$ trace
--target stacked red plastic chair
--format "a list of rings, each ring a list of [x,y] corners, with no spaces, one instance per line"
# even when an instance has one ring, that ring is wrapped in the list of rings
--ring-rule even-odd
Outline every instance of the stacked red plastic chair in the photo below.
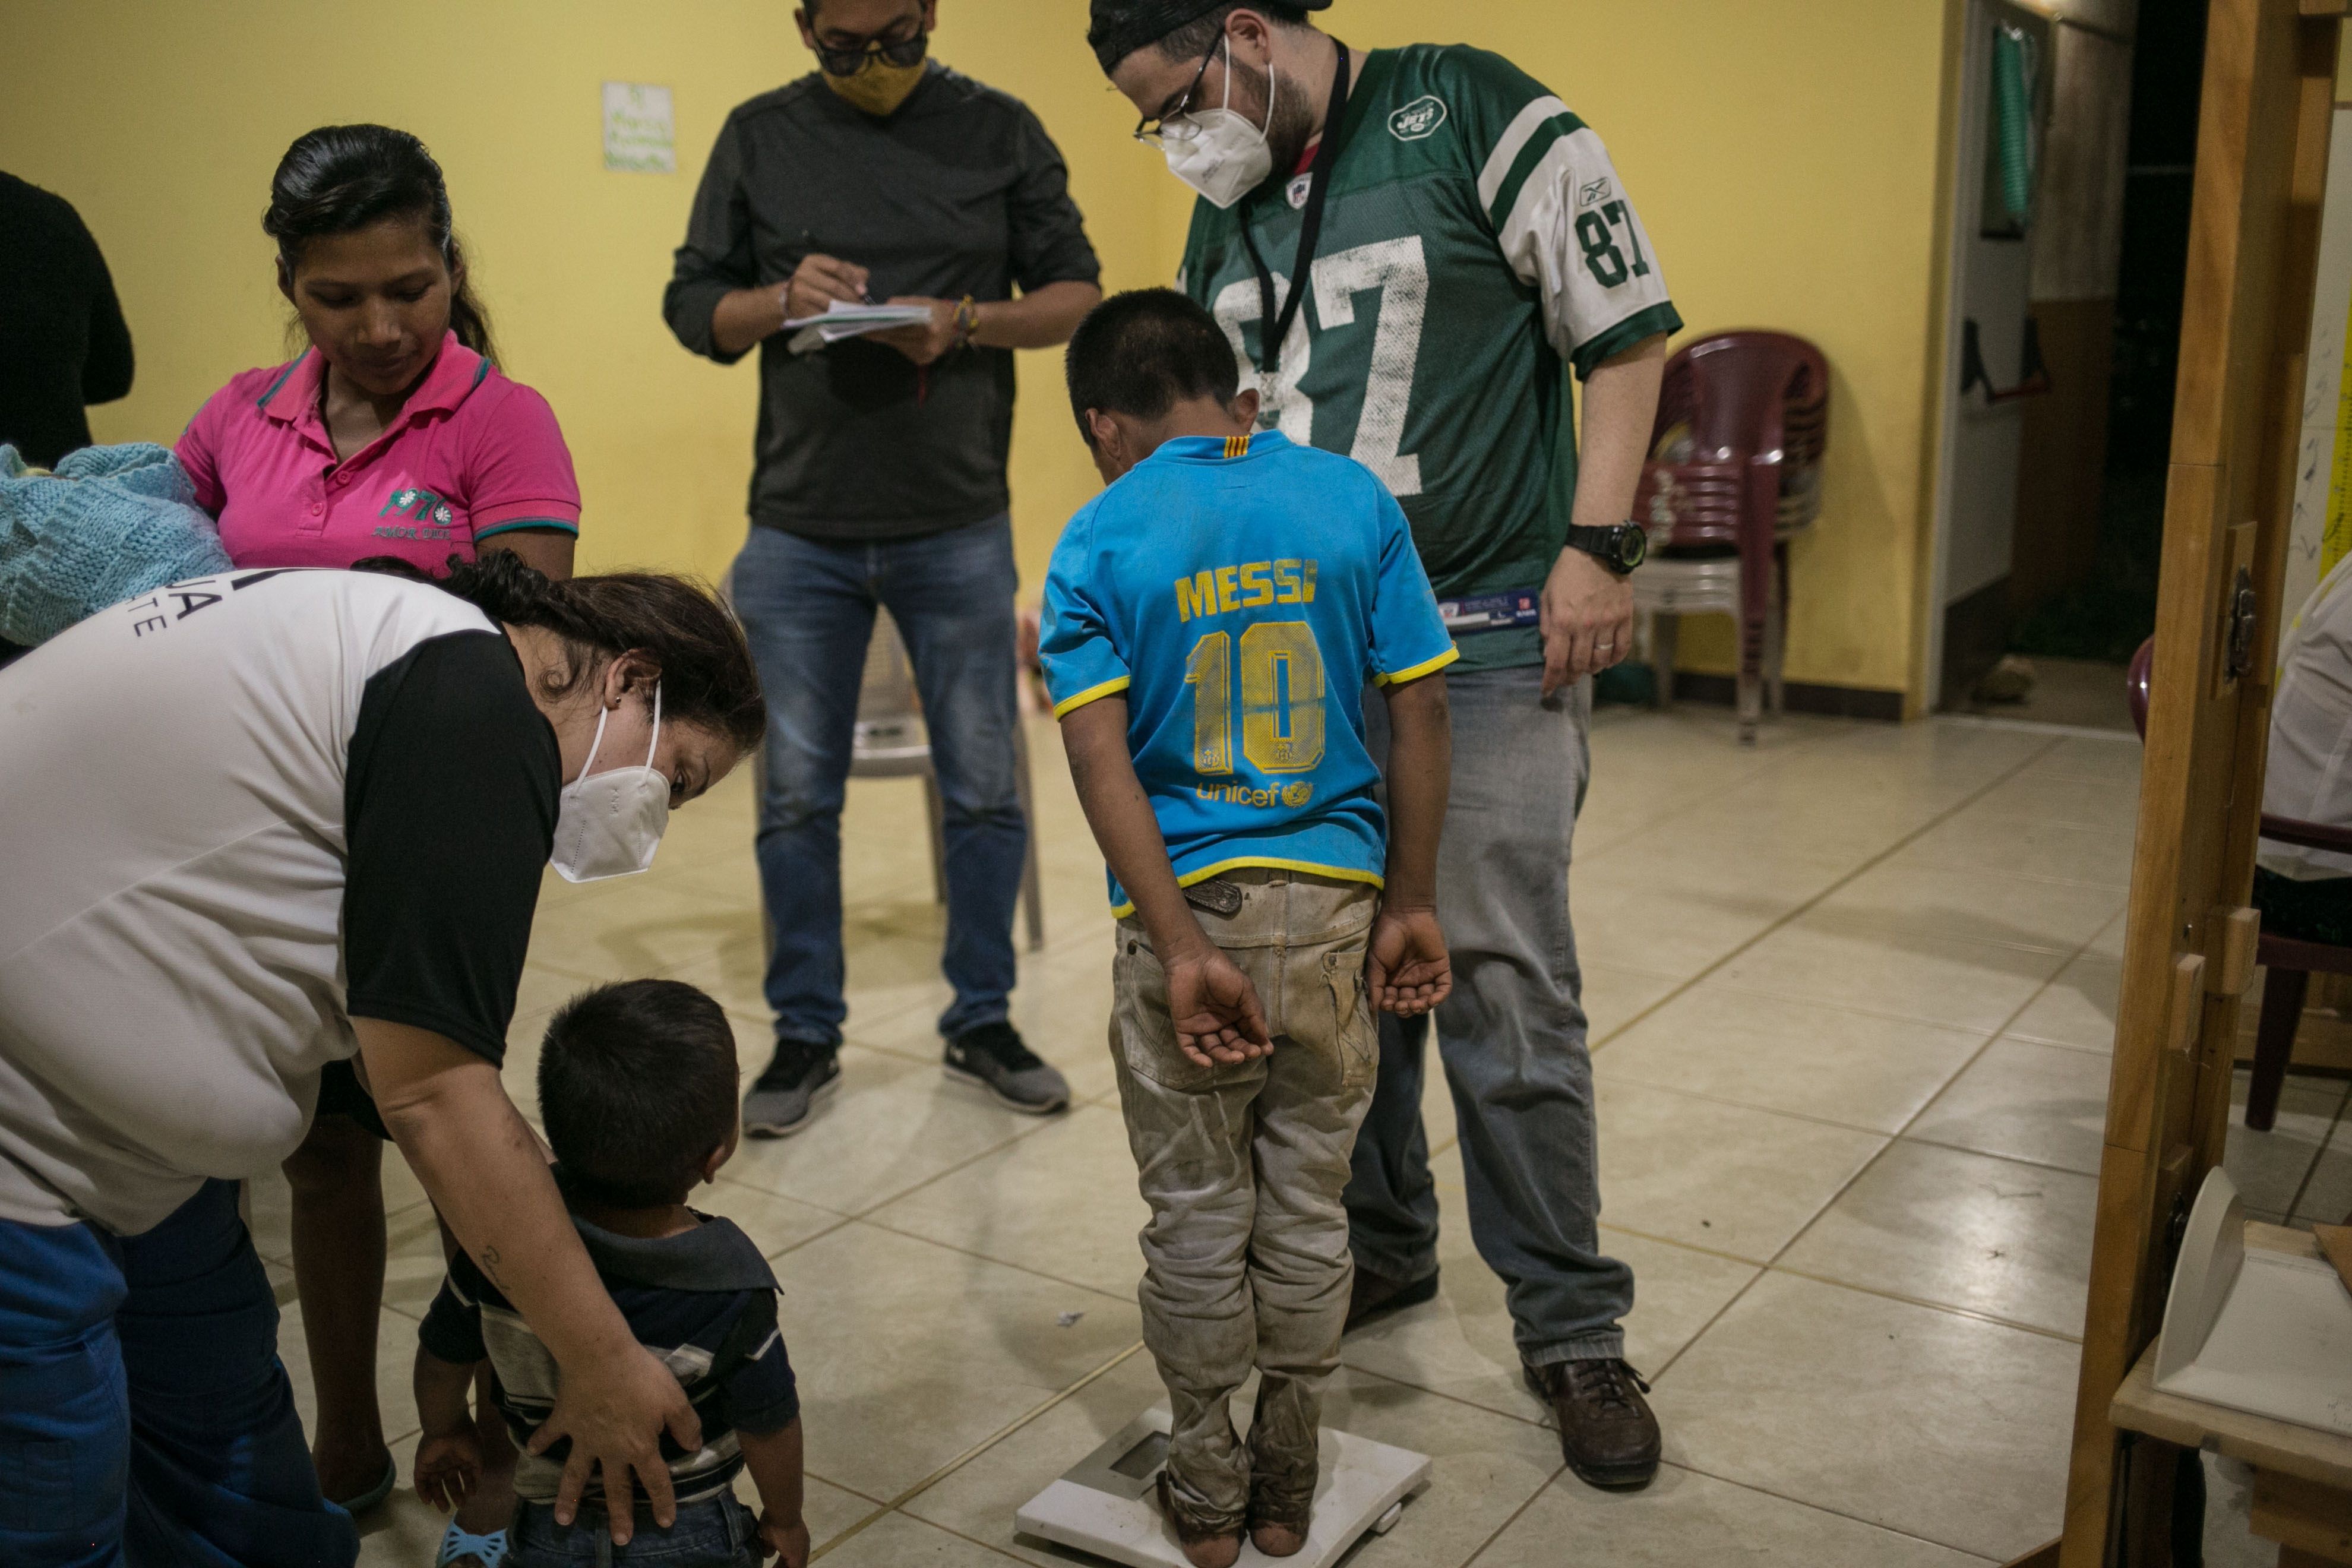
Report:
[[[1754,329],[1708,335],[1682,347],[1668,360],[1652,446],[1637,491],[1633,518],[1649,533],[1651,559],[1634,576],[1637,612],[1653,658],[1659,702],[1671,702],[1676,623],[1685,613],[1728,613],[1738,626],[1738,710],[1741,742],[1753,745],[1765,707],[1782,711],[1781,650],[1786,621],[1788,543],[1819,516],[1827,427],[1829,377],[1825,357],[1811,342],[1790,334]]]

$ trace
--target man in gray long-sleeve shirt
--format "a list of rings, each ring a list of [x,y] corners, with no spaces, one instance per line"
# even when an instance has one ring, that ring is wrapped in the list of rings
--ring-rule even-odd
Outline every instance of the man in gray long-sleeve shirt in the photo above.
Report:
[[[925,58],[938,0],[811,0],[796,16],[821,69],[739,107],[726,121],[705,173],[663,306],[672,331],[688,349],[728,364],[759,344],[762,384],[748,542],[732,569],[732,595],[751,643],[772,713],[757,851],[775,936],[765,984],[777,1033],[775,1058],[745,1097],[745,1131],[758,1136],[795,1132],[838,1082],[844,1003],[839,823],[865,658],[877,605],[889,609],[911,656],[943,802],[949,921],[943,968],[956,995],[940,1020],[947,1071],[1015,1110],[1045,1114],[1068,1103],[1062,1076],[1029,1052],[1005,1017],[1015,970],[1011,930],[1026,843],[1016,779],[1015,580],[1006,478],[1014,386],[1013,349],[1060,344],[1100,296],[1097,268],[1055,145],[1024,105]],[[926,305],[929,321],[797,353],[782,322],[869,299]]]

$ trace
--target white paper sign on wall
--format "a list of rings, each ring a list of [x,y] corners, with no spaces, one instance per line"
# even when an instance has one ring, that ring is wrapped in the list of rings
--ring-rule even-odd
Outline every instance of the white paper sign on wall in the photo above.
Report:
[[[676,173],[675,128],[671,89],[665,86],[610,81],[603,83],[604,164],[608,171]]]

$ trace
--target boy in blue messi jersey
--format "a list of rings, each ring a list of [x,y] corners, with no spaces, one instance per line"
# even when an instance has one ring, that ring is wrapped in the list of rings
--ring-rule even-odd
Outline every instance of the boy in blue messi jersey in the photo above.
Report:
[[[1118,295],[1088,316],[1066,351],[1072,406],[1108,488],[1065,529],[1047,575],[1042,657],[1080,799],[1108,862],[1117,929],[1111,1044],[1129,1138],[1152,1218],[1141,1236],[1143,1331],[1171,1395],[1173,1425],[1160,1495],[1189,1561],[1204,1568],[1233,1563],[1245,1527],[1261,1553],[1286,1557],[1306,1543],[1316,1482],[1320,1394],[1336,1363],[1353,1276],[1342,1194],[1378,1060],[1372,1007],[1417,1017],[1451,991],[1447,952],[1433,912],[1437,844],[1451,762],[1444,667],[1456,658],[1400,509],[1376,477],[1356,462],[1254,429],[1257,405],[1214,318],[1183,295],[1159,289]],[[1389,740],[1385,814],[1360,696],[1369,683],[1383,689]],[[1255,1366],[1263,1376],[1247,1447],[1235,1436],[1227,1404]]]

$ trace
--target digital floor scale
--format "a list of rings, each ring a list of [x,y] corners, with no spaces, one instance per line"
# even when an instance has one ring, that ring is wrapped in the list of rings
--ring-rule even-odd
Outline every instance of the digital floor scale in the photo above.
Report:
[[[1155,1407],[1132,1421],[1016,1511],[1017,1531],[1134,1568],[1189,1568],[1172,1525],[1156,1504],[1157,1479],[1163,1464],[1171,1423],[1168,1410]],[[1308,1538],[1301,1552],[1284,1559],[1265,1558],[1244,1541],[1236,1568],[1329,1568],[1365,1533],[1383,1534],[1395,1524],[1406,1502],[1427,1486],[1433,1467],[1427,1456],[1326,1428],[1319,1433],[1322,1462]]]

